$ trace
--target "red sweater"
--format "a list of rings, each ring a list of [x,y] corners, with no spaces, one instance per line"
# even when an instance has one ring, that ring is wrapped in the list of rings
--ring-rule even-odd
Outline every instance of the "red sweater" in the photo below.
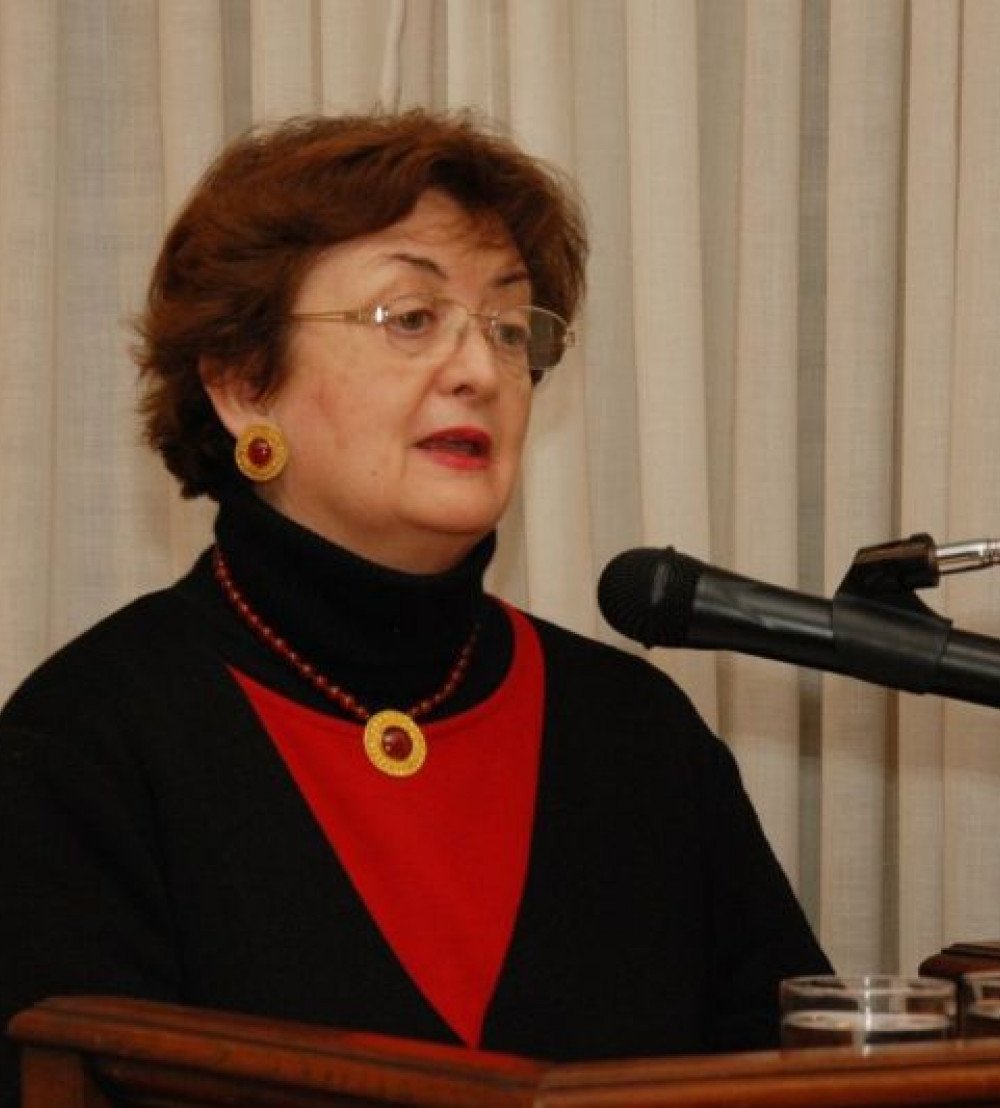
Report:
[[[543,709],[543,663],[537,636],[523,615],[508,608],[514,631],[514,658],[508,680],[482,704],[459,715],[423,727],[430,751],[426,763],[414,777],[390,777],[376,770],[363,752],[361,724],[334,718],[291,701],[233,670],[355,887],[393,951],[429,1001],[462,1041],[471,1046],[479,1045],[484,1015],[507,951],[525,880],[536,792]]]

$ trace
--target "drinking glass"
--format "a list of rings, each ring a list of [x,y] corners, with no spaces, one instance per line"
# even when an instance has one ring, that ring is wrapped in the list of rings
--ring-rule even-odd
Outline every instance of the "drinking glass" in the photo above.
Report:
[[[956,991],[954,983],[936,978],[881,975],[791,977],[780,985],[781,1041],[783,1048],[849,1046],[863,1050],[882,1045],[945,1040],[955,1033]]]
[[[959,1026],[962,1037],[973,1039],[977,1038],[1000,1037],[1000,972],[989,970],[968,972],[962,978]]]

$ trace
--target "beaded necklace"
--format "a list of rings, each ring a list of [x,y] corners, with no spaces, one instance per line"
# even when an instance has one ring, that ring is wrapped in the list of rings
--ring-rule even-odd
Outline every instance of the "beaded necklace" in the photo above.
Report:
[[[302,657],[255,612],[235,583],[220,548],[217,544],[212,551],[212,565],[215,578],[227,600],[241,619],[261,641],[326,698],[364,724],[363,742],[366,755],[376,768],[390,776],[410,776],[420,769],[427,757],[427,741],[417,722],[454,694],[466,675],[479,632],[479,623],[475,624],[442,685],[437,692],[404,710],[386,709],[373,713],[351,694],[330,680]]]

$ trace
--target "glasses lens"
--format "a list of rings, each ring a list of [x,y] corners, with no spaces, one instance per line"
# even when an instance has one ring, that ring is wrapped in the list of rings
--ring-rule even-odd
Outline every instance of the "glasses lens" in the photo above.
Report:
[[[532,309],[526,307],[502,311],[492,322],[490,329],[493,345],[499,355],[512,364],[527,368],[529,363],[532,339]]]
[[[437,301],[431,296],[409,295],[392,300],[382,308],[377,316],[377,322],[382,325],[388,338],[398,348],[414,353],[420,353],[433,348],[445,330],[446,303]]]
[[[533,377],[538,377],[546,370],[556,365],[565,351],[568,329],[564,321],[558,316],[543,309],[525,306],[503,311],[495,318],[491,330],[494,348],[505,361],[522,369],[530,371]]]
[[[544,309],[530,308],[528,312],[530,323],[530,342],[528,354],[528,363],[531,370],[538,373],[553,367],[560,361],[565,351],[568,328],[566,323],[558,316]]]
[[[507,364],[529,372],[536,379],[559,362],[567,346],[568,326],[560,317],[544,309],[526,306],[505,310],[496,315],[480,315],[496,355]],[[384,329],[386,336],[394,347],[409,354],[433,356],[449,347],[468,322],[469,312],[464,306],[454,301],[429,294],[410,294],[395,298],[375,311],[374,321]]]

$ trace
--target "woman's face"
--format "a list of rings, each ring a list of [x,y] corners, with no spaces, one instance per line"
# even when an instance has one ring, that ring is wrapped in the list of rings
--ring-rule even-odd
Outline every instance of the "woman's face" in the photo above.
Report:
[[[358,323],[303,321],[293,324],[286,380],[275,395],[257,403],[243,395],[236,377],[208,387],[224,424],[234,435],[263,416],[280,428],[289,445],[289,461],[281,476],[260,487],[262,495],[286,516],[339,544],[378,563],[412,572],[438,572],[456,563],[498,522],[516,482],[532,397],[530,381],[497,361],[480,327],[472,320],[453,350],[432,359],[395,350],[380,327]],[[322,255],[301,286],[292,313],[349,310],[385,302],[400,295],[428,291],[457,301],[476,312],[530,303],[530,286],[523,261],[502,227],[477,223],[444,193],[426,192],[408,217],[383,231],[334,246]]]

